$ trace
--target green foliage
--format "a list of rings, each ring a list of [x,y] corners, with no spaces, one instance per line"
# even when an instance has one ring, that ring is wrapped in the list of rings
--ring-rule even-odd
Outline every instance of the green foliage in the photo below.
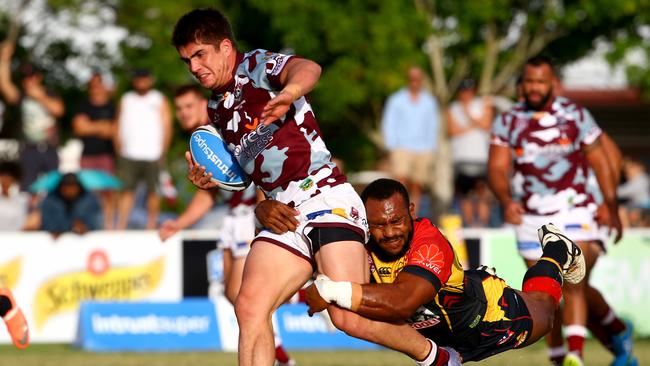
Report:
[[[650,0],[497,0],[463,1],[409,0],[349,0],[327,1],[290,0],[245,0],[239,1],[189,0],[181,2],[173,0],[48,0],[44,16],[69,15],[71,25],[80,24],[77,14],[104,14],[108,9],[115,17],[101,18],[127,30],[129,35],[120,44],[121,55],[112,54],[104,44],[95,44],[84,63],[92,67],[112,71],[118,82],[118,94],[129,88],[129,75],[132,68],[147,67],[157,76],[157,88],[170,95],[175,86],[194,81],[170,43],[173,26],[180,16],[191,9],[208,6],[217,7],[229,16],[241,51],[256,48],[293,52],[317,61],[324,68],[320,83],[310,96],[330,149],[347,162],[349,171],[371,167],[377,159],[378,151],[370,136],[376,131],[386,96],[404,85],[404,70],[413,63],[431,70],[434,90],[444,104],[452,97],[458,80],[469,75],[480,80],[484,93],[504,92],[513,81],[526,57],[539,52],[548,53],[560,64],[574,60],[588,53],[597,39],[609,40],[614,45],[608,59],[613,63],[624,60],[630,49],[638,49],[650,58],[649,33]],[[49,44],[45,53],[37,61],[48,68],[48,84],[57,86],[69,105],[76,105],[78,82],[66,62],[72,57],[83,57],[81,50],[71,47],[69,40],[62,38]],[[641,63],[628,67],[628,76],[635,85],[650,86],[650,69]],[[441,69],[437,75],[431,39],[440,41]],[[172,150],[175,154],[186,146],[186,138],[178,133]],[[10,17],[3,13],[0,19],[0,35],[4,34]],[[34,50],[18,49],[17,56],[24,59]]]

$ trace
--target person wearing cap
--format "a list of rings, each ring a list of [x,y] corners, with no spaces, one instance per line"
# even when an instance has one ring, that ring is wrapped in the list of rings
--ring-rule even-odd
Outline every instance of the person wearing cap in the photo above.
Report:
[[[381,128],[385,147],[389,154],[391,172],[394,177],[406,186],[413,203],[418,211],[424,187],[429,184],[433,172],[435,156],[438,146],[438,135],[440,120],[438,104],[433,95],[423,87],[424,73],[421,68],[413,66],[408,69],[407,76],[407,86],[390,95],[386,102],[383,113]]]
[[[126,230],[135,199],[134,191],[140,181],[146,183],[147,193],[147,229],[156,229],[160,206],[159,184],[160,164],[171,142],[171,110],[167,98],[159,91],[153,88],[154,79],[148,69],[136,69],[133,73],[132,82],[133,90],[126,92],[120,100],[117,124],[117,133],[115,137],[115,145],[118,157],[118,174],[123,184],[123,189],[118,201],[118,217],[117,230]]]
[[[487,167],[491,122],[493,118],[493,106],[490,98],[476,96],[476,87],[473,79],[463,79],[459,85],[457,99],[450,104],[447,111],[448,132],[451,140],[452,156],[455,176],[454,183],[456,196],[463,221],[465,226],[488,226],[490,219],[490,193],[486,185]]]
[[[16,86],[11,79],[10,63],[16,46],[11,42],[4,41],[0,46],[0,93],[8,105],[18,107],[18,122],[21,126],[23,146],[21,152],[21,165],[22,170],[21,189],[26,191],[41,173],[58,169],[59,160],[57,152],[57,148],[59,141],[57,119],[62,117],[65,111],[65,107],[61,98],[45,88],[43,81],[44,76],[41,70],[30,64],[24,64],[20,67],[21,87]]]
[[[100,203],[96,196],[91,192],[84,188],[76,173],[64,173],[55,189],[46,196],[40,204],[40,230],[47,231],[56,237],[65,232],[72,232],[78,234],[83,234],[91,230],[97,230],[101,229],[102,217]]]

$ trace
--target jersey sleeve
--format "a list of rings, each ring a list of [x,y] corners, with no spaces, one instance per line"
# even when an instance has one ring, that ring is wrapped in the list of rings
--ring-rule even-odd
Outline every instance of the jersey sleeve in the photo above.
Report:
[[[248,64],[249,76],[254,84],[268,90],[279,90],[283,87],[280,82],[280,75],[290,60],[299,56],[289,55],[259,49],[250,53],[252,59],[248,60]]]
[[[491,144],[500,146],[509,147],[510,145],[509,134],[510,136],[510,128],[513,118],[512,114],[506,113],[502,113],[497,116],[494,121],[492,125],[491,134]]]
[[[414,238],[407,262],[402,272],[410,273],[421,277],[428,281],[439,291],[443,284],[447,282],[451,274],[454,261],[454,253],[451,246],[441,234],[431,230],[432,232],[418,238]]]
[[[580,142],[580,146],[583,147],[588,146],[594,143],[602,133],[602,131],[595,121],[593,117],[587,109],[581,108],[580,118],[578,120],[577,126],[579,131],[578,134],[578,141]]]

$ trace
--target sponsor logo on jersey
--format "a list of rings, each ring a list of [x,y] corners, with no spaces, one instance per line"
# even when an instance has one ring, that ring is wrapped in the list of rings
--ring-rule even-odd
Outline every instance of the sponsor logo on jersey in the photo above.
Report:
[[[420,329],[432,327],[440,323],[440,319],[436,317],[437,318],[434,318],[418,322],[413,323],[412,322],[411,327],[417,330]]]
[[[333,209],[329,209],[316,211],[308,214],[306,216],[308,220],[313,220],[318,217],[327,214],[334,214],[340,216],[344,218],[348,218],[346,211],[342,208],[335,208]]]
[[[253,160],[266,146],[272,139],[272,130],[270,126],[275,126],[272,124],[268,126],[264,124],[258,124],[257,128],[241,137],[239,145],[235,146],[234,150],[234,154],[240,162],[244,161],[245,162]]]
[[[379,267],[377,271],[380,277],[387,277],[391,275],[391,268],[389,267]]]
[[[304,191],[306,191],[313,187],[314,184],[312,179],[310,178],[306,178],[308,179],[303,180],[299,186],[300,189]]]
[[[444,253],[439,249],[437,245],[431,244],[429,245],[424,245],[418,248],[416,252],[413,255],[413,260],[414,264],[421,266],[439,275],[442,271],[441,269],[444,264]]]
[[[528,333],[528,332],[526,329],[525,331],[519,334],[516,339],[515,348],[519,346],[526,340]]]
[[[508,330],[507,328],[506,333],[496,344],[499,346],[503,345],[505,343],[512,338],[512,337],[515,333],[509,329]]]

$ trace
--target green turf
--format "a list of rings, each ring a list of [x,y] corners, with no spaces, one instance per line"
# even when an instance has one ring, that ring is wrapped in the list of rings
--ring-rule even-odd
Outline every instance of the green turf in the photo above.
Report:
[[[23,351],[17,350],[9,346],[0,346],[0,365],[41,366],[200,366],[206,365],[225,366],[236,366],[236,355],[232,353],[206,352],[178,353],[92,353],[84,352],[66,345],[34,345]],[[387,351],[356,351],[310,352],[290,352],[300,366],[410,366],[415,365],[409,359],[395,352]],[[540,342],[525,349],[505,353],[480,362],[481,365],[504,365],[547,366],[544,345]],[[593,341],[588,341],[586,347],[586,364],[590,366],[610,365],[611,359],[609,353]],[[637,340],[634,353],[638,356],[640,365],[650,365],[650,340]]]

